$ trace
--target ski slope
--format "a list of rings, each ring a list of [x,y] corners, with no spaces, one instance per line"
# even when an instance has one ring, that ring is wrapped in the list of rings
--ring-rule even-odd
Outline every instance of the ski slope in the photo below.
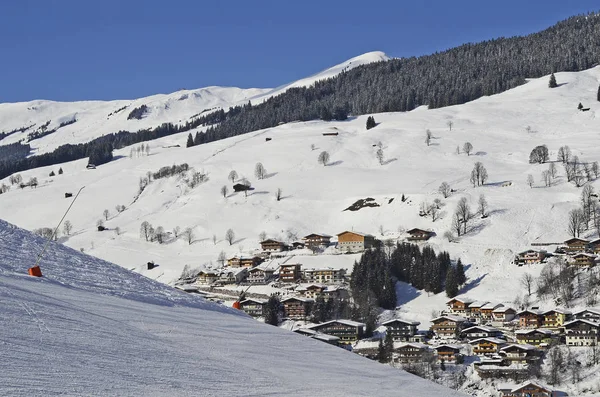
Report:
[[[199,396],[256,396],[275,395],[298,396],[367,396],[378,395],[453,396],[459,394],[401,371],[363,358],[339,348],[274,327],[259,323],[242,313],[204,300],[196,295],[189,295],[114,265],[57,244],[50,244],[42,263],[43,279],[24,275],[44,244],[44,240],[0,220],[0,353],[0,396],[56,395]]]
[[[70,236],[62,236],[60,242],[165,283],[172,283],[185,267],[216,267],[218,255],[249,255],[259,248],[259,234],[264,231],[269,237],[286,241],[294,234],[300,237],[315,232],[333,235],[349,229],[373,234],[380,239],[406,238],[405,231],[415,227],[433,230],[437,235],[428,242],[436,251],[448,250],[453,258],[460,257],[466,265],[467,285],[460,293],[471,298],[509,304],[524,293],[518,281],[524,272],[539,274],[540,266],[518,268],[511,264],[514,254],[531,247],[531,243],[562,242],[569,237],[566,225],[569,210],[579,207],[581,189],[566,181],[563,165],[557,163],[558,177],[546,188],[540,177],[549,164],[528,164],[529,154],[536,145],[546,144],[554,162],[559,147],[567,144],[582,163],[600,160],[598,137],[600,103],[595,99],[600,79],[600,67],[580,72],[555,74],[560,87],[549,90],[547,76],[506,92],[461,105],[431,110],[421,107],[411,112],[375,114],[376,128],[365,131],[366,115],[339,122],[295,122],[191,148],[184,148],[187,132],[150,142],[151,155],[129,158],[130,146],[115,152],[115,160],[94,170],[85,170],[86,159],[61,165],[65,174],[50,178],[48,174],[59,166],[41,168],[20,173],[26,181],[34,175],[40,181],[37,189],[14,189],[0,196],[0,218],[29,229],[55,226],[70,203],[63,195],[86,186],[67,218],[75,225]],[[398,315],[421,322],[425,328],[433,313],[444,308],[445,294],[430,296],[405,285],[398,285]],[[476,220],[471,231],[454,244],[442,237],[451,227],[451,218],[458,201],[465,196],[475,212],[479,195],[484,194],[489,204],[489,218]],[[208,181],[191,190],[180,176],[156,180],[138,197],[138,179],[163,167],[185,163],[208,174]],[[195,235],[192,245],[182,239],[169,239],[163,244],[151,243],[140,237],[140,225],[144,220],[167,229],[192,227]],[[351,269],[358,255],[334,255],[331,249],[324,255],[314,256],[306,252],[292,252],[289,260],[309,267],[328,266]],[[247,196],[232,192],[232,183],[227,178],[231,169],[251,181],[255,189]],[[490,175],[486,186],[473,188],[468,178],[476,161],[482,162]],[[443,202],[439,220],[418,216],[421,202],[432,203],[437,198]],[[372,197],[381,206],[357,211],[342,211],[357,200]],[[105,208],[110,211],[106,232],[96,232],[96,223]],[[444,180],[456,191],[445,200],[437,190]],[[267,178],[259,180],[254,177],[255,163],[261,162],[267,170]],[[324,166],[316,162],[320,151],[330,152],[330,165]],[[375,155],[377,143],[381,141],[385,159],[381,165]],[[230,227],[237,235],[232,245],[225,241],[225,233]],[[471,142],[474,148],[470,156],[462,152],[463,143]],[[425,131],[431,129],[433,136],[430,147],[425,144]],[[160,267],[147,271],[144,264],[153,259]],[[535,177],[533,189],[526,182],[528,173]],[[274,195],[280,187],[284,198],[278,202]],[[126,205],[126,211],[117,214],[115,205]],[[591,110],[583,112],[576,110],[579,102]],[[229,191],[225,199],[219,192],[225,184]],[[323,136],[323,132],[338,132],[338,136]],[[596,238],[591,230],[581,237]],[[590,183],[598,190],[598,180]],[[446,124],[453,121],[451,132]]]

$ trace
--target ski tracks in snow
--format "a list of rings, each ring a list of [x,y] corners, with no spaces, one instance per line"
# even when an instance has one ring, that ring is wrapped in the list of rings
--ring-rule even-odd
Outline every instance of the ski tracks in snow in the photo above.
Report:
[[[7,295],[13,299],[22,308],[38,327],[40,332],[40,342],[43,338],[43,334],[47,332],[50,333],[50,330],[42,318],[38,314],[34,309],[31,303],[18,298],[8,287],[2,286],[1,288],[5,291]]]

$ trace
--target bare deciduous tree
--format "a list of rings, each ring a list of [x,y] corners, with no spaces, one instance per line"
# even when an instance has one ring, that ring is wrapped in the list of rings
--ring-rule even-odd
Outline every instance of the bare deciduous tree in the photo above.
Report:
[[[462,197],[459,201],[456,210],[456,214],[458,214],[461,222],[463,226],[463,234],[466,234],[467,232],[468,225],[473,216],[471,212],[470,207],[466,198]]]
[[[312,151],[316,150],[316,146],[313,144],[311,144],[311,151]]]
[[[593,174],[596,179],[599,177],[600,173],[600,171],[599,166],[597,161],[594,161],[591,166],[591,170]]]
[[[476,162],[472,171],[470,180],[474,187],[484,185],[488,178],[488,174],[487,171],[481,162]]]
[[[583,230],[584,217],[582,209],[574,209],[569,212],[568,225],[567,224],[569,234],[573,237],[577,238]]]
[[[146,241],[149,241],[151,238],[151,234],[152,228],[151,224],[147,221],[143,221],[140,227],[140,233],[143,238],[145,238]]]
[[[376,152],[376,156],[381,166],[382,164],[383,166],[384,154],[383,149],[379,148],[378,148]]]
[[[226,253],[223,251],[221,251],[218,256],[217,261],[218,262],[222,265],[220,266],[224,266],[224,264],[227,259]]]
[[[165,232],[163,227],[162,226],[158,226],[155,231],[155,237],[158,243],[161,244],[164,242],[165,238]]]
[[[213,245],[216,245],[217,243],[217,238],[216,234],[213,234],[212,237]]]
[[[266,240],[267,236],[266,232],[264,231],[263,231],[259,234],[259,238],[261,242]]]
[[[449,241],[447,242],[452,242],[456,241],[456,239],[453,233],[449,230],[448,229],[445,233],[444,231],[443,237],[447,239]]]
[[[557,160],[565,164],[569,162],[571,157],[571,151],[569,147],[570,146],[561,146],[558,151]]]
[[[471,143],[470,142],[466,142],[463,146],[463,151],[469,156],[473,149],[473,147]]]
[[[174,227],[173,232],[173,236],[174,234],[175,239],[179,238],[180,232],[181,232],[181,228],[179,226],[175,226],[177,227]]]
[[[327,151],[323,151],[319,154],[318,159],[318,161],[319,163],[324,165],[325,166],[329,163],[330,157],[328,152]]]
[[[281,201],[282,197],[282,189],[280,188],[278,188],[276,192],[276,199],[277,201]]]
[[[429,147],[432,136],[431,130],[427,129],[425,135],[425,142],[428,147]]]
[[[116,235],[119,236],[121,234],[121,230],[120,227],[116,226],[114,230]]]
[[[221,194],[224,198],[226,198],[228,193],[228,189],[226,185],[223,185],[220,190]]]
[[[231,245],[232,245],[235,239],[235,234],[233,230],[232,229],[228,229],[225,234],[225,240]]]
[[[430,214],[432,221],[433,222],[435,222],[438,218],[439,220],[439,208],[434,204],[433,204],[428,207],[429,216]]]
[[[552,178],[549,170],[546,170],[542,172],[542,179],[544,182],[546,187],[550,187],[552,183]]]
[[[448,120],[447,123],[446,123],[449,128],[449,131],[452,131],[452,128],[454,124],[452,120]]]
[[[69,236],[71,232],[73,227],[71,222],[68,220],[67,219],[64,223],[63,228],[63,233],[68,236]]]
[[[104,225],[104,220],[102,219],[98,219],[96,223],[96,226],[99,227],[103,227]]]
[[[109,211],[110,210],[106,209],[103,211],[103,215],[106,221],[107,219],[108,221],[108,219],[110,215]]]
[[[548,170],[550,175],[553,179],[556,178],[557,174],[557,171],[555,163],[550,163],[549,166]]]
[[[455,212],[452,219],[452,223],[451,226],[454,231],[458,237],[460,237],[462,233],[463,224],[462,223],[460,214],[457,213],[459,212]]]
[[[188,227],[183,231],[182,235],[184,238],[188,243],[190,245],[192,244],[195,238],[195,235],[192,228],[191,227]]]
[[[481,216],[481,217],[485,218],[487,217],[487,213],[488,205],[487,201],[484,195],[482,193],[479,197],[478,202],[478,211]]]
[[[261,180],[265,178],[266,174],[266,170],[262,163],[258,162],[255,166],[255,175],[257,179]]]
[[[238,176],[237,172],[234,170],[230,171],[228,178],[233,183],[237,180]]]
[[[443,196],[445,198],[449,197],[451,193],[451,189],[449,184],[447,182],[443,182],[439,187],[438,190]]]
[[[534,183],[534,178],[532,174],[528,174],[527,179],[527,183],[530,187],[531,188],[533,187]]]
[[[527,290],[528,296],[531,296],[534,283],[534,277],[529,273],[524,273],[521,279],[521,285]]]

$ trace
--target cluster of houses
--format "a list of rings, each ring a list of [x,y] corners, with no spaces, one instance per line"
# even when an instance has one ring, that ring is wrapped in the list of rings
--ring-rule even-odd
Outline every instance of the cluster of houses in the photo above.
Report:
[[[572,238],[565,241],[562,246],[558,247],[553,254],[542,250],[539,251],[531,249],[518,253],[514,259],[514,263],[519,266],[526,265],[543,263],[546,258],[555,255],[565,255],[569,264],[581,268],[592,267],[598,264],[600,252],[600,239],[596,239],[591,241],[578,238]]]

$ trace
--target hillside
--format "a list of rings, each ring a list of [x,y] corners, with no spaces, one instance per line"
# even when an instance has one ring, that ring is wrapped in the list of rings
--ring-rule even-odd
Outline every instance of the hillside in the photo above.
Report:
[[[510,303],[524,292],[517,281],[525,271],[537,274],[541,268],[517,268],[510,263],[515,253],[529,247],[531,243],[560,242],[569,237],[566,224],[569,210],[579,206],[580,189],[566,181],[563,166],[557,163],[558,177],[546,189],[540,175],[549,165],[529,164],[529,153],[536,145],[548,145],[551,161],[556,159],[558,148],[567,144],[583,163],[600,159],[597,138],[599,104],[595,98],[600,78],[600,67],[580,72],[556,73],[559,88],[548,89],[548,75],[509,91],[461,105],[432,110],[421,107],[411,112],[374,114],[378,127],[365,131],[366,115],[341,122],[295,122],[191,148],[170,147],[175,144],[184,146],[187,132],[150,142],[151,155],[129,158],[130,147],[115,152],[117,159],[94,170],[85,170],[86,159],[61,165],[65,174],[53,178],[46,175],[59,167],[46,167],[21,173],[25,181],[36,175],[40,185],[35,189],[14,189],[0,196],[0,217],[30,230],[55,225],[70,202],[63,195],[86,186],[68,218],[75,225],[70,236],[60,237],[64,244],[166,283],[174,282],[186,264],[192,267],[215,265],[221,250],[229,257],[241,253],[248,254],[259,248],[259,235],[263,230],[270,237],[283,239],[318,232],[333,234],[352,229],[371,233],[382,239],[406,237],[401,231],[416,227],[431,229],[438,235],[429,242],[437,250],[448,250],[454,258],[460,257],[467,266],[468,282],[462,293],[472,297]],[[451,228],[451,218],[459,198],[466,197],[475,211],[480,193],[485,195],[489,204],[489,218],[476,221],[471,231],[457,243],[449,243],[442,235]],[[399,285],[399,311],[426,324],[433,312],[443,309],[444,293],[432,297]],[[184,163],[207,174],[208,180],[191,190],[180,176],[153,181],[136,200],[140,178],[163,167]],[[196,238],[191,245],[182,239],[169,239],[163,244],[147,242],[139,236],[143,220],[169,230],[192,227]],[[293,260],[308,266],[351,267],[357,255],[329,255],[317,256],[295,253]],[[231,169],[250,180],[255,189],[246,198],[243,193],[232,193],[232,184],[227,178]],[[421,201],[431,203],[437,197],[445,204],[437,221],[418,216]],[[490,176],[485,186],[474,188],[468,178],[476,161],[482,161]],[[373,197],[381,206],[352,212],[342,211],[358,199]],[[110,211],[106,232],[96,232],[96,223],[105,208]],[[439,185],[446,180],[456,192],[445,200],[437,191]],[[258,181],[253,174],[257,161],[267,169],[267,178]],[[316,161],[320,151],[330,152],[330,163],[325,167]],[[377,142],[383,144],[384,162],[380,165],[375,154]],[[470,141],[474,148],[470,155],[455,150]],[[226,242],[224,236],[230,227],[236,234],[233,245]],[[160,266],[148,272],[144,265],[152,259]],[[431,146],[425,144],[425,129],[432,130]],[[535,176],[534,188],[527,186],[527,174]],[[227,199],[218,193],[223,185],[229,186]],[[276,202],[275,193],[281,187],[284,199]],[[576,110],[579,102],[591,110],[583,112]],[[117,214],[115,205],[126,205],[126,210]],[[338,136],[323,136],[322,132],[339,132]],[[584,236],[595,237],[591,230]],[[449,132],[448,120],[454,123]]]
[[[46,395],[139,395],[261,396],[266,395],[313,396],[317,395],[350,396],[394,395],[401,391],[412,396],[450,396],[459,394],[398,370],[373,362],[333,346],[257,322],[239,312],[175,290],[106,262],[56,244],[51,244],[41,266],[46,276],[40,279],[26,276],[26,271],[43,245],[43,240],[0,220],[0,317],[0,337],[2,348],[0,394],[15,396]]]

